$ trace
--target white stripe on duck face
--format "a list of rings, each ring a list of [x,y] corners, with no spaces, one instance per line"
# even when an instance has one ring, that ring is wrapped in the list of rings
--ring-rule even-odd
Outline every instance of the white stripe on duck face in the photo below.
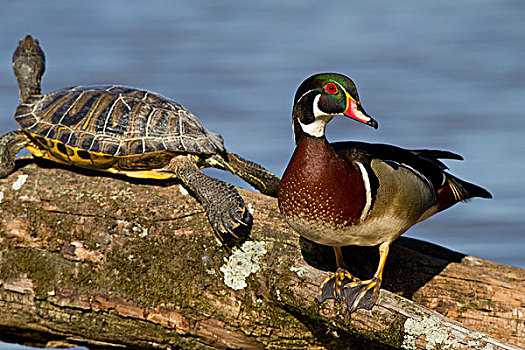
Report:
[[[320,137],[324,136],[325,132],[325,128],[327,124],[335,115],[327,114],[321,111],[318,106],[318,102],[321,96],[320,94],[315,97],[313,104],[313,112],[315,119],[312,123],[304,124],[300,121],[298,121],[303,131],[308,134],[315,137]]]

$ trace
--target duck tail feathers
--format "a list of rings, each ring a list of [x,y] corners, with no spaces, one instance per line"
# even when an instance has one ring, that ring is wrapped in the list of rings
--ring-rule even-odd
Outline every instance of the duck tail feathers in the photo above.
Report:
[[[447,173],[446,175],[449,186],[455,198],[458,202],[467,200],[476,197],[486,198],[488,199],[493,197],[488,191],[481,187],[471,183],[465,181],[451,175]]]

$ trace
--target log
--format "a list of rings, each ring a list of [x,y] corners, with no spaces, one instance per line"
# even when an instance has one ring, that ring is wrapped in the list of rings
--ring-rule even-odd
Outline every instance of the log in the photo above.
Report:
[[[393,244],[384,274],[384,284],[377,304],[371,311],[359,310],[349,317],[344,305],[330,301],[321,305],[316,301],[320,284],[334,266],[333,250],[299,238],[279,216],[275,199],[246,190],[239,190],[253,211],[254,223],[250,239],[229,253],[215,239],[202,207],[176,183],[142,181],[63,167],[43,161],[18,160],[19,169],[0,182],[0,340],[36,345],[83,345],[93,349],[104,348],[171,349],[176,348],[287,349],[302,348],[325,349],[341,348],[386,349],[518,349],[525,346],[525,269],[507,266],[459,253],[428,243],[402,237]],[[362,278],[369,278],[377,265],[377,248],[348,247],[344,252],[350,271]]]

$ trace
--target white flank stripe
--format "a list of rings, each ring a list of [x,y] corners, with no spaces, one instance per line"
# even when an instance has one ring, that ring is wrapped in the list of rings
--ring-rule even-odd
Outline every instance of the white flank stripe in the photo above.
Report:
[[[364,208],[360,217],[360,220],[363,221],[367,216],[369,212],[371,207],[372,201],[371,187],[368,173],[366,169],[362,163],[358,162],[356,162],[361,172],[365,188],[366,196],[366,203]]]

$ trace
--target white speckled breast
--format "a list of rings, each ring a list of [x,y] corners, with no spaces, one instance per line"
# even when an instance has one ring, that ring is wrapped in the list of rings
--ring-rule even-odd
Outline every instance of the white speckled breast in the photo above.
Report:
[[[338,162],[331,163],[312,156],[303,150],[299,156],[294,155],[283,177],[279,193],[279,208],[286,221],[301,235],[317,243],[333,246],[358,245],[363,246],[375,245],[393,241],[418,221],[421,216],[435,201],[434,190],[410,169],[401,165],[397,165],[374,158],[369,165],[379,182],[371,205],[367,209],[362,177],[366,174],[359,172],[357,165],[349,169],[352,182],[344,178],[345,172],[329,168]],[[305,165],[309,162],[316,162],[311,168],[305,170]],[[362,210],[367,210],[368,214],[361,216]],[[326,176],[331,176],[332,181],[326,181]],[[363,201],[362,206],[358,205],[357,200]],[[360,207],[358,211],[347,209]],[[356,186],[357,180],[362,186]],[[338,160],[345,161],[337,156]]]

